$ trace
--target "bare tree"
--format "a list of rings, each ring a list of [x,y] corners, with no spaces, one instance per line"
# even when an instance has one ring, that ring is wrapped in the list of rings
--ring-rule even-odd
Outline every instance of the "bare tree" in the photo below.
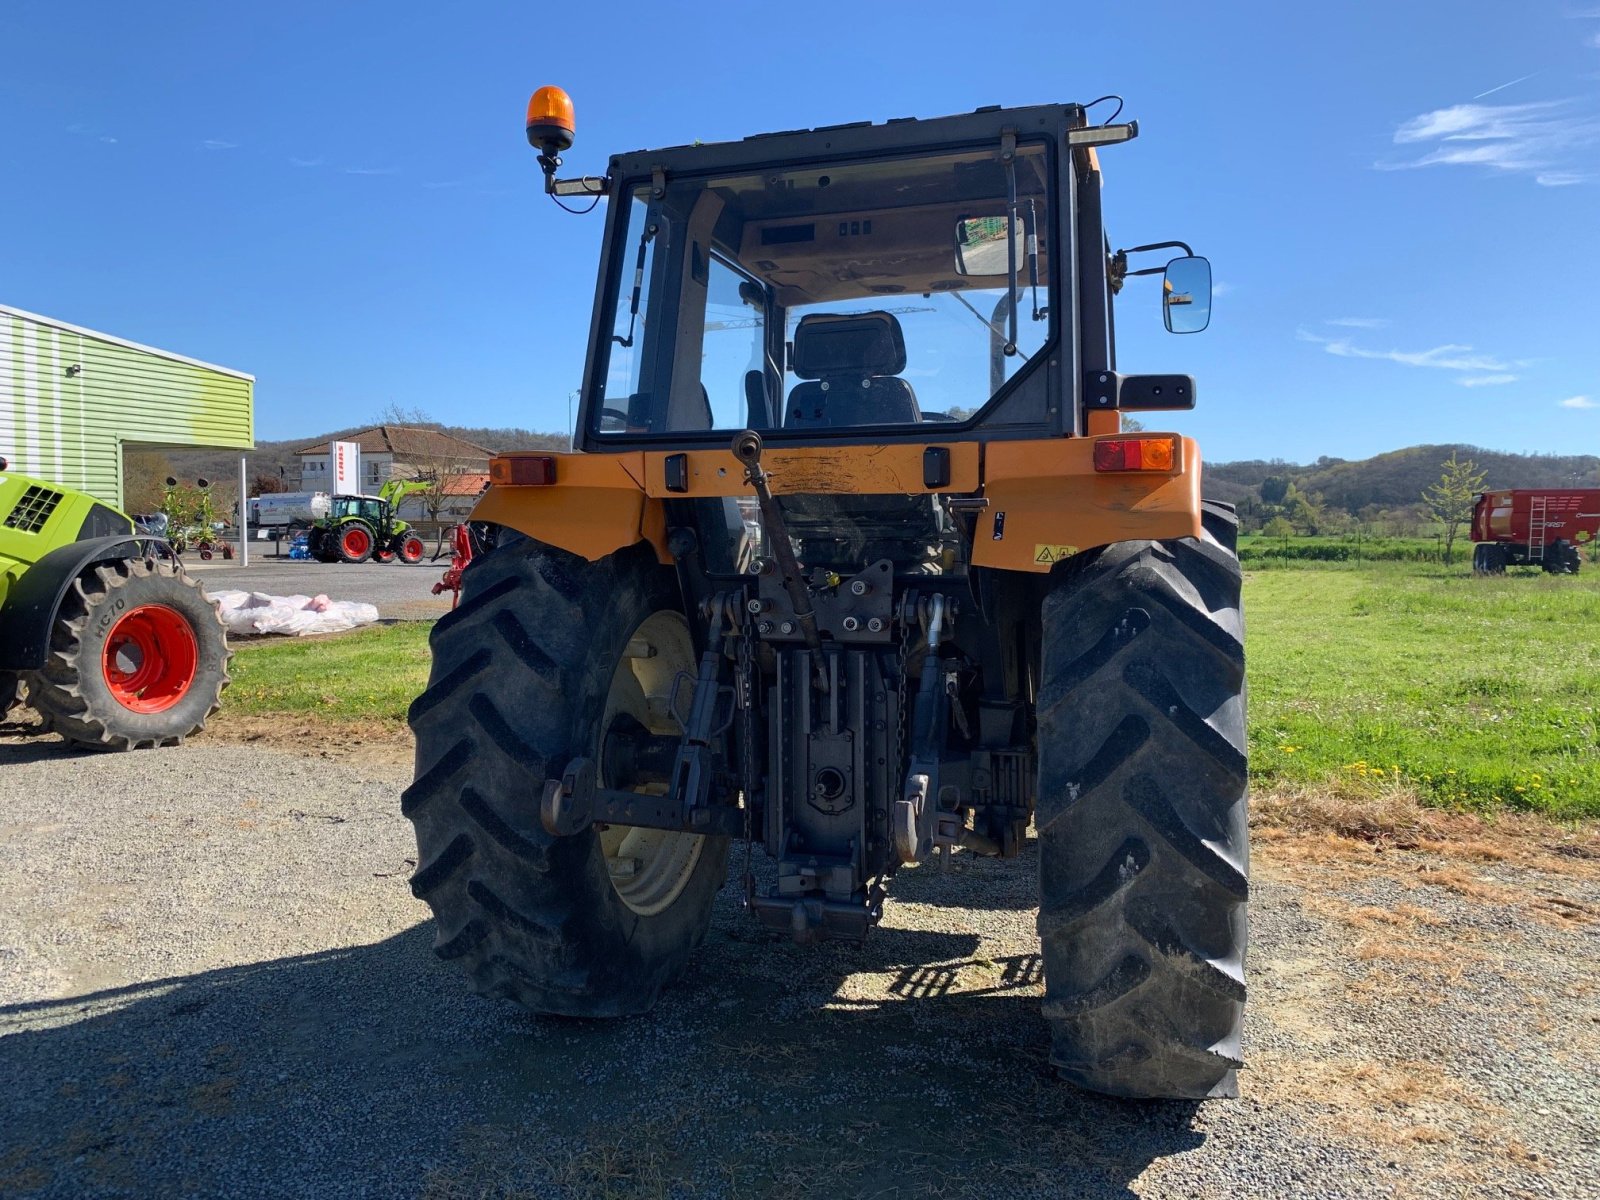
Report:
[[[1443,472],[1439,481],[1424,490],[1422,499],[1432,516],[1444,526],[1444,556],[1446,565],[1452,561],[1453,546],[1460,526],[1471,518],[1475,494],[1482,490],[1485,477],[1472,460],[1459,461],[1453,451],[1451,455],[1442,465]]]
[[[428,482],[426,490],[412,494],[422,507],[428,521],[434,523],[437,542],[436,553],[442,544],[441,514],[447,506],[449,498],[446,491],[447,481],[460,472],[461,460],[447,451],[447,442],[427,439],[408,452],[406,463],[394,463],[395,474],[401,477]],[[389,403],[379,414],[380,423],[407,428],[432,430],[442,433],[444,427],[421,408],[406,408],[396,403]]]

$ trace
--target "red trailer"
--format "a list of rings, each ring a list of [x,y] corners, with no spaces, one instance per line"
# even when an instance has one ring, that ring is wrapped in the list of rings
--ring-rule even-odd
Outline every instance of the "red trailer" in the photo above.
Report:
[[[1600,536],[1600,489],[1514,489],[1486,492],[1475,496],[1471,532],[1475,544],[1473,570],[1483,574],[1501,574],[1509,564],[1540,566],[1548,573],[1578,573],[1580,562],[1580,548]]]

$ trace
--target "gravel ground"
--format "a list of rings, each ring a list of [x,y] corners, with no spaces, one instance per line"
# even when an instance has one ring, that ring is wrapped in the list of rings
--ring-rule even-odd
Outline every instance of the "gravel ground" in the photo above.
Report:
[[[402,563],[326,564],[316,562],[255,557],[255,548],[249,567],[220,560],[201,562],[188,554],[183,563],[208,592],[232,589],[262,591],[271,594],[325,594],[336,600],[361,601],[376,604],[382,617],[390,619],[434,619],[450,609],[450,595],[431,596],[431,587],[440,580],[450,560],[407,565]]]
[[[654,1015],[615,1024],[539,1019],[469,996],[454,967],[433,960],[426,911],[406,889],[415,845],[397,806],[405,765],[311,762],[286,751],[200,740],[175,751],[78,757],[48,739],[0,738],[0,1195],[30,1196],[816,1196],[1591,1196],[1600,1162],[1600,863],[1586,847],[1528,862],[1387,850],[1327,839],[1270,836],[1257,843],[1246,1071],[1239,1102],[1139,1105],[1080,1094],[1049,1077],[1032,906],[1034,865],[957,857],[952,870],[914,869],[895,879],[885,924],[863,947],[796,948],[757,931],[726,890],[706,945]]]

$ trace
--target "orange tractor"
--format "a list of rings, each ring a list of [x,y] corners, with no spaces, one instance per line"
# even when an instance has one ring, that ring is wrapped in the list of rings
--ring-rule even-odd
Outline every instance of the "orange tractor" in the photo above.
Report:
[[[1125,281],[1149,274],[1168,330],[1195,333],[1210,321],[1210,266],[1176,241],[1111,252],[1102,217],[1100,151],[1136,137],[1137,124],[1092,124],[1088,106],[1059,104],[824,128],[616,155],[598,177],[558,178],[574,129],[566,94],[541,88],[527,113],[548,193],[565,209],[604,206],[606,224],[574,453],[501,454],[471,519],[489,535],[462,575],[461,604],[435,626],[430,684],[411,707],[417,772],[402,801],[420,847],[412,888],[436,914],[436,954],[463,967],[476,990],[546,1013],[612,1018],[647,1011],[701,942],[731,862],[751,920],[797,942],[864,938],[882,915],[896,871],[955,853],[1037,858],[1045,998],[1057,1070],[1081,1087],[1137,1098],[1234,1095],[1243,1004],[1247,859],[1243,631],[1233,510],[1202,499],[1200,448],[1177,432],[1121,432],[1121,414],[1192,408],[1193,379],[1118,370],[1111,315]],[[760,885],[749,862],[758,845],[775,865]]]

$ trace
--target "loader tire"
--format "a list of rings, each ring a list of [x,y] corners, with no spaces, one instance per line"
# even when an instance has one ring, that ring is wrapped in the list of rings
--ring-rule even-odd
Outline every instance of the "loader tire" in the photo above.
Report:
[[[706,935],[714,897],[726,874],[727,839],[672,833],[660,857],[623,858],[630,837],[659,835],[618,826],[556,838],[541,825],[539,807],[543,781],[560,777],[572,757],[599,760],[600,724],[621,692],[655,700],[657,716],[634,706],[660,734],[672,674],[695,665],[675,577],[637,547],[591,562],[516,534],[467,569],[459,607],[439,620],[431,637],[433,660],[428,687],[408,712],[417,747],[415,780],[402,797],[402,812],[413,822],[419,850],[412,892],[431,906],[436,919],[435,954],[462,964],[478,994],[510,999],[537,1013],[611,1018],[648,1011]],[[653,892],[645,885],[657,875],[663,883]]]
[[[226,630],[217,607],[203,595],[200,584],[174,565],[130,559],[93,564],[74,580],[57,614],[45,666],[24,676],[29,700],[48,729],[85,748],[119,751],[176,745],[204,728],[229,683]]]
[[[1236,517],[1231,506],[1205,502],[1202,539],[1118,543],[1079,556],[1058,567],[1043,605],[1043,665],[1038,703],[1040,928],[1046,979],[1044,1012],[1052,1027],[1052,1061],[1064,1079],[1089,1090],[1123,1097],[1179,1099],[1236,1096],[1243,1008],[1248,864],[1244,653]]]

